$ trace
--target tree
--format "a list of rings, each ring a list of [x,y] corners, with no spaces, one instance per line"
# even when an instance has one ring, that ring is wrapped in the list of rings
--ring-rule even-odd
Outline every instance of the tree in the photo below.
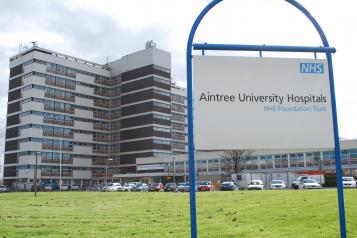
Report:
[[[246,161],[252,158],[252,154],[256,151],[252,150],[248,150],[242,149],[240,150],[232,150],[226,151],[221,155],[224,160],[226,164],[226,165],[230,171],[234,171],[235,175],[236,174],[246,168]]]

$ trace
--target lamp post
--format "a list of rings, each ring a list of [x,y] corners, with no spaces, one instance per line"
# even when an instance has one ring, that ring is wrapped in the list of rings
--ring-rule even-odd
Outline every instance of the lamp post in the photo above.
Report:
[[[34,179],[34,195],[36,198],[37,194],[37,175],[38,159],[38,155],[42,152],[36,152],[35,164]]]
[[[322,189],[322,173],[323,159],[320,154],[320,161],[319,159],[320,163],[319,167],[320,171],[320,189]]]
[[[59,186],[59,190],[61,193],[62,185],[62,148],[63,142],[61,137],[60,140],[60,177]]]
[[[108,161],[112,161],[114,159],[111,158],[109,159],[107,159],[106,162],[106,171],[105,180],[105,184],[107,184],[108,170]]]
[[[175,157],[173,157],[173,183],[175,183]]]

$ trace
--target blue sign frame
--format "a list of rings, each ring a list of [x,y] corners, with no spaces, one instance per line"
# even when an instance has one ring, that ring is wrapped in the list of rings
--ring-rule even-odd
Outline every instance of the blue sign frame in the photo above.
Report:
[[[195,183],[196,183],[194,151],[193,114],[193,105],[192,60],[192,50],[202,50],[203,55],[205,50],[241,51],[252,51],[297,52],[314,52],[325,53],[327,61],[328,67],[331,101],[334,138],[337,182],[338,200],[339,211],[340,231],[341,238],[346,238],[346,229],[345,214],[344,199],[342,179],[342,170],[340,152],[340,143],[339,138],[337,114],[332,59],[331,54],[336,52],[336,48],[330,47],[326,37],[322,29],[319,24],[306,8],[294,0],[284,0],[295,7],[307,17],[316,29],[323,43],[323,47],[296,46],[264,45],[247,45],[225,44],[194,44],[193,41],[197,28],[204,17],[210,10],[224,0],[212,0],[201,12],[196,19],[191,29],[187,43],[186,56],[187,78],[188,123],[188,141],[189,171],[190,193],[190,207],[191,229],[191,238],[197,238],[196,204]]]

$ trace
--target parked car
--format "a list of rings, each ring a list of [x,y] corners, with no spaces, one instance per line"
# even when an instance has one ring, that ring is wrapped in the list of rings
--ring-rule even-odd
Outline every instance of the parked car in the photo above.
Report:
[[[79,185],[76,185],[74,184],[70,186],[70,189],[73,191],[78,191],[79,189]]]
[[[291,185],[291,188],[298,189],[299,189],[299,184],[301,184],[304,179],[310,179],[310,177],[308,176],[300,176],[296,179],[298,180],[293,181]]]
[[[150,191],[156,191],[163,192],[165,187],[164,186],[162,183],[152,183],[151,185],[150,183],[149,190]]]
[[[355,177],[342,177],[342,181],[344,189],[345,188],[356,188],[356,182],[354,178]]]
[[[133,187],[132,187],[131,191],[136,192],[148,192],[149,188],[149,186],[145,183],[142,183],[138,184]]]
[[[248,185],[248,190],[263,190],[263,186],[264,188],[262,180],[251,180]]]
[[[6,185],[0,185],[0,192],[10,192],[10,188]]]
[[[299,185],[299,189],[320,189],[321,187],[321,186],[316,180],[312,179],[304,179]]]
[[[167,192],[171,192],[169,191],[176,192],[178,188],[176,187],[178,187],[176,183],[167,183],[165,186],[165,187],[164,191]]]
[[[70,189],[70,185],[66,184],[63,184],[60,186],[60,190],[63,191],[68,191]]]
[[[213,189],[212,182],[210,181],[199,181],[198,184],[198,191],[212,191]]]
[[[282,180],[272,180],[271,184],[270,185],[270,189],[285,189],[286,187],[285,182]]]
[[[46,191],[52,191],[53,190],[51,184],[45,184],[43,190]]]
[[[180,192],[184,192],[185,191],[185,187],[186,183],[178,183],[177,190]]]
[[[136,183],[132,182],[128,182],[130,183],[125,183],[121,189],[121,191],[127,192],[131,192],[133,188],[137,186],[138,185],[137,181]]]
[[[102,191],[112,192],[116,191],[120,191],[121,189],[121,184],[119,183],[108,183],[107,185],[103,186]]]
[[[228,181],[221,183],[220,188],[221,191],[232,191],[237,190],[240,188],[232,181]]]

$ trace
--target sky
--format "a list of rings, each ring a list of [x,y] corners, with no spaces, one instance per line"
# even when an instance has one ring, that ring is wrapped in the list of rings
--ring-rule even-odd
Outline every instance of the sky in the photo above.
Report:
[[[1,176],[6,118],[9,69],[9,58],[18,53],[20,44],[29,46],[29,42],[38,41],[38,46],[99,63],[115,60],[127,54],[143,49],[147,40],[154,40],[159,48],[168,51],[172,54],[172,79],[180,86],[186,86],[185,54],[188,35],[195,18],[210,1],[204,0],[57,0],[50,1],[43,0],[0,0],[0,7],[0,171]],[[309,21],[295,8],[283,0],[224,0],[208,13],[197,30],[194,42],[245,44],[298,45],[318,46],[322,44],[317,33]],[[340,137],[350,139],[357,138],[357,80],[354,74],[357,36],[355,29],[357,0],[298,0],[302,5],[307,8],[320,24],[330,43],[337,51],[333,56]],[[312,54],[263,53],[263,56],[284,57],[302,57],[313,58]],[[233,53],[238,56],[257,56],[257,53]],[[232,53],[212,52],[211,54],[230,54]],[[325,56],[319,54],[318,59]]]

